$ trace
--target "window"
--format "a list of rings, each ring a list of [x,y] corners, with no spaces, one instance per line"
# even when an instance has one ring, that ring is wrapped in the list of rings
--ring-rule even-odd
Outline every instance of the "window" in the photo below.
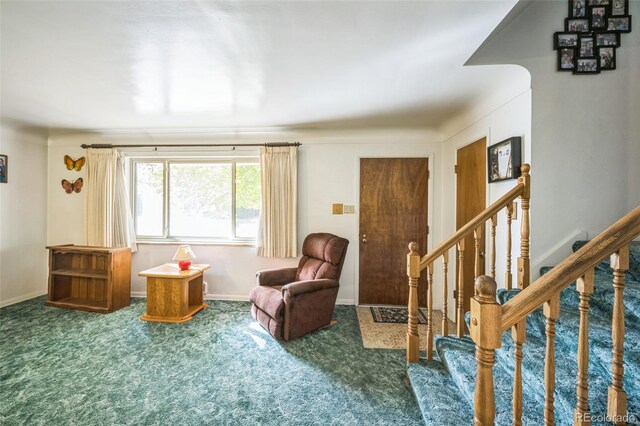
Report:
[[[240,241],[255,240],[258,230],[261,200],[259,165],[256,158],[240,158],[227,160],[132,159],[130,173],[132,182],[133,212],[137,238],[142,240],[163,239],[181,240],[188,239],[198,239],[216,241]]]

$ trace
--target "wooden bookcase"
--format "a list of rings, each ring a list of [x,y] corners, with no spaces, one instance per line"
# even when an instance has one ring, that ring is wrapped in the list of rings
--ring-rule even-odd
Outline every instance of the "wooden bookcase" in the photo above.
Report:
[[[131,252],[129,248],[109,248],[67,245],[57,246],[48,246],[49,252],[49,273],[47,305],[56,307],[104,313],[108,313],[130,305],[131,261]]]

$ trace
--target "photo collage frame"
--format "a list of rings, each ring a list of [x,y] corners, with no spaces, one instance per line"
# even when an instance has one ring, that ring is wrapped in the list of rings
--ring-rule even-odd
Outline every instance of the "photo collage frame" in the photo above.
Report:
[[[554,48],[557,52],[557,69],[575,74],[597,74],[603,71],[615,70],[617,61],[616,52],[621,45],[622,34],[631,32],[631,16],[629,10],[629,0],[568,0],[569,14],[565,21],[564,31],[559,31],[554,34]]]

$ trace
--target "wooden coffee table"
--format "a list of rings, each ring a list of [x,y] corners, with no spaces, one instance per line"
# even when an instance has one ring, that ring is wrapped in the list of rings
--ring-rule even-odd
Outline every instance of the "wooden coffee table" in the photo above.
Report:
[[[145,314],[140,317],[141,320],[159,322],[181,323],[191,320],[194,314],[208,306],[203,301],[203,271],[211,267],[207,264],[192,264],[189,270],[180,270],[177,264],[168,263],[157,267],[140,272],[138,275],[147,278],[147,308]]]

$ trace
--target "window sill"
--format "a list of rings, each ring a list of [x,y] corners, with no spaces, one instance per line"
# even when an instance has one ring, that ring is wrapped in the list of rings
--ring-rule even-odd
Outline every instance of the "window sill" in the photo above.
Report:
[[[256,247],[256,242],[252,241],[191,241],[187,240],[177,241],[158,241],[142,240],[138,240],[135,244],[142,245],[181,245],[204,246],[221,246],[244,247]]]

